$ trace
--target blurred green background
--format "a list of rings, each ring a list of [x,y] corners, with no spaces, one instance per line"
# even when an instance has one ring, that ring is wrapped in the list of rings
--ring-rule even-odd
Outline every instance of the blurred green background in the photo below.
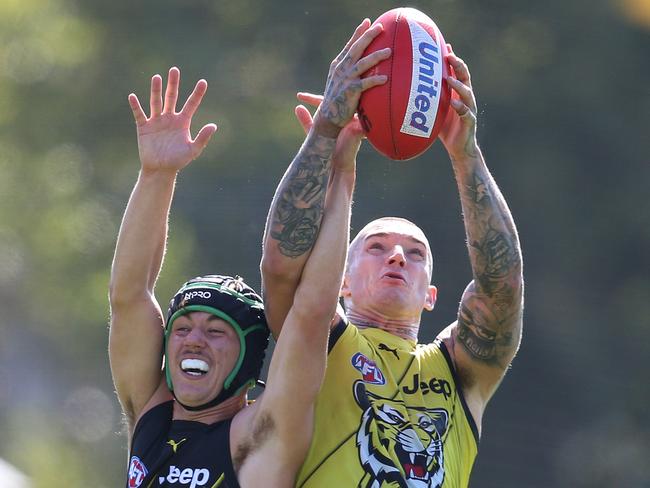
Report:
[[[118,404],[113,391],[107,357],[107,289],[112,253],[121,216],[139,169],[134,125],[126,97],[132,91],[146,101],[150,77],[176,64],[182,70],[183,97],[202,76],[210,85],[193,127],[214,121],[220,129],[202,156],[180,175],[173,212],[168,254],[156,292],[163,304],[184,279],[203,273],[239,273],[258,288],[261,233],[274,188],[303,138],[293,114],[296,90],[322,91],[329,63],[363,17],[373,18],[400,4],[388,1],[139,0],[1,0],[0,11],[0,455],[29,476],[34,487],[124,487],[127,453]],[[650,155],[650,0],[549,0],[545,2],[442,0],[409,2],[434,18],[454,49],[470,66],[479,106],[479,137],[486,159],[514,214],[522,241],[527,289],[523,344],[511,370],[487,410],[471,487],[650,487],[649,361],[650,357]],[[383,159],[366,143],[360,153],[353,230],[381,215],[400,215],[416,221],[428,233],[437,259],[433,282],[440,288],[437,308],[424,316],[420,339],[428,341],[455,318],[458,301],[470,275],[457,192],[447,155],[438,143],[418,159],[403,164]]]

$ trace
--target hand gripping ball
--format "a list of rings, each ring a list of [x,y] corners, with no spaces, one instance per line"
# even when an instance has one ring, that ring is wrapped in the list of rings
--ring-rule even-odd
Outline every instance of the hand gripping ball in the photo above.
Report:
[[[358,108],[358,114],[369,141],[380,153],[394,160],[407,160],[422,154],[436,139],[442,127],[449,109],[451,93],[446,80],[450,70],[445,57],[448,53],[447,46],[439,29],[427,15],[413,8],[396,8],[381,15],[375,22],[383,24],[383,30],[370,44],[362,56],[390,46],[393,54],[366,72],[364,76],[383,74],[389,78],[384,85],[373,87],[362,93]]]

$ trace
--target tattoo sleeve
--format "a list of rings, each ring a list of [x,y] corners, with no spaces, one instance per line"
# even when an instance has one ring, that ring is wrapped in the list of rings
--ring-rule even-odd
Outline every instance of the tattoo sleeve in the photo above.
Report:
[[[457,339],[473,359],[505,369],[514,355],[519,344],[523,298],[522,260],[519,242],[514,222],[504,198],[480,156],[472,164],[459,168],[457,162],[454,167],[459,188],[471,265],[474,279],[466,289],[461,302],[458,319]]]
[[[290,258],[298,258],[310,251],[318,235],[321,223],[331,163],[331,156],[336,140],[318,136],[310,136],[305,142],[284,176],[277,190],[269,215],[268,226],[270,237],[278,241],[278,247],[281,253]]]
[[[356,104],[351,104],[349,100],[359,97],[362,91],[362,84],[360,79],[350,82],[342,77],[342,73],[349,73],[355,64],[348,52],[340,64],[341,72],[338,72],[328,78],[328,82],[325,91],[325,98],[321,106],[325,118],[329,120],[333,123],[342,127],[351,119],[356,111]]]

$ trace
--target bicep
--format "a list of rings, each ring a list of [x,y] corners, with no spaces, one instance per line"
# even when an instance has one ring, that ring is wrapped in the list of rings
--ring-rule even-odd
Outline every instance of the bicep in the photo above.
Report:
[[[478,394],[483,404],[487,402],[496,389],[508,368],[518,348],[520,342],[522,317],[519,301],[515,300],[507,303],[500,303],[497,297],[485,295],[472,282],[467,287],[461,300],[457,322],[450,328],[454,359],[463,385],[470,394]]]
[[[162,359],[163,355],[164,323],[159,305],[152,299],[144,299],[139,302],[112,308],[109,338],[109,354],[112,376],[119,399],[127,415],[136,419],[141,411],[154,394],[159,386],[162,374]]]
[[[297,282],[282,280],[275,280],[267,276],[263,276],[263,294],[266,320],[273,337],[277,340],[279,336],[294,300],[294,296],[297,288]]]

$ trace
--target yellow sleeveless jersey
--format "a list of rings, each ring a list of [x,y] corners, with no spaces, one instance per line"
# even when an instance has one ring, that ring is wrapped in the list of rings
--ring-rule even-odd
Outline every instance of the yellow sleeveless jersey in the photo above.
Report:
[[[308,455],[298,475],[296,486],[300,488],[378,488],[383,487],[458,488],[467,487],[478,444],[478,432],[457,384],[450,357],[444,344],[440,340],[426,346],[402,339],[380,329],[357,329],[354,325],[342,323],[332,331],[325,380],[316,404],[314,434]]]

